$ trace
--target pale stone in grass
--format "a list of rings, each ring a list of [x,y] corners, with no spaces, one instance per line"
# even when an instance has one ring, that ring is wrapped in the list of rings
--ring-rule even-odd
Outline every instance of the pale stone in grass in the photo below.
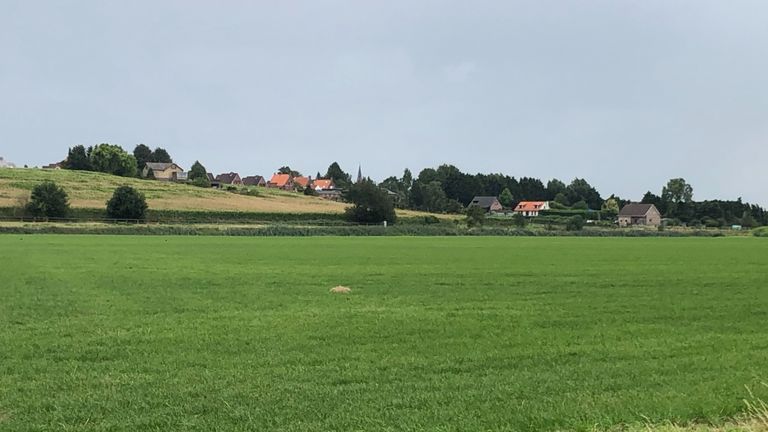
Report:
[[[337,286],[335,287],[330,289],[330,293],[337,294],[349,294],[352,290],[348,287],[341,286]]]

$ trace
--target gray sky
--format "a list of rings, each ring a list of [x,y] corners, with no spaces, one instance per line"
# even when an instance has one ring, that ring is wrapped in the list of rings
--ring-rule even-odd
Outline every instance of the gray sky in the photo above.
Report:
[[[40,165],[62,159],[71,145],[111,142],[130,150],[138,143],[165,147],[185,169],[198,158],[211,170],[268,175],[284,164],[313,175],[336,160],[350,173],[361,163],[365,174],[375,179],[449,162],[468,172],[501,172],[513,175],[563,179],[586,177],[605,197],[612,193],[638,200],[647,189],[658,193],[668,178],[682,176],[693,184],[696,199],[738,198],[768,205],[768,1],[656,0],[404,1],[192,1],[52,1],[4,0],[0,3],[0,155],[18,164]]]

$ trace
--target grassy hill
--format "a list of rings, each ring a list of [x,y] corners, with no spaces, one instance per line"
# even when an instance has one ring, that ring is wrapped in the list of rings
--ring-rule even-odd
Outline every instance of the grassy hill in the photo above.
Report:
[[[285,191],[262,188],[255,189],[258,196],[243,195],[222,190],[200,188],[188,185],[159,181],[120,177],[101,173],[63,170],[21,169],[0,169],[0,207],[10,207],[17,206],[27,198],[34,185],[46,180],[51,180],[64,187],[69,195],[72,206],[80,208],[103,208],[116,187],[123,185],[133,186],[145,194],[150,208],[160,210],[188,210],[304,213],[342,213],[345,204]]]

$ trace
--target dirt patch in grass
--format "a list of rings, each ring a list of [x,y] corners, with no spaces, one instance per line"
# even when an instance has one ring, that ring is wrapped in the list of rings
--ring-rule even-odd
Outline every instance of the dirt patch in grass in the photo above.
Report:
[[[335,287],[330,289],[330,293],[337,294],[347,294],[351,293],[351,289],[349,287],[341,286],[337,286]]]

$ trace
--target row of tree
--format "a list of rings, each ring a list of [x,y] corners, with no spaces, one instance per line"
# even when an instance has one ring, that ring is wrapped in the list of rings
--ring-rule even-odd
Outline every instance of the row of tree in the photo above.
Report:
[[[386,179],[381,183],[382,187],[396,194],[397,207],[402,208],[435,212],[459,212],[469,204],[475,196],[497,196],[504,206],[511,207],[517,202],[527,200],[554,201],[565,207],[571,207],[600,209],[603,203],[603,199],[595,188],[583,179],[575,179],[568,185],[557,179],[549,180],[545,185],[540,179],[525,177],[519,179],[503,174],[465,174],[454,165],[440,165],[437,169],[429,168],[423,169],[415,179],[410,170],[406,169],[400,178],[393,176]]]
[[[153,150],[143,144],[136,145],[132,155],[118,145],[104,143],[94,146],[86,147],[82,145],[77,145],[69,149],[67,157],[62,163],[64,169],[101,172],[126,177],[135,177],[140,175],[147,162],[153,162],[172,163],[173,161],[169,153],[164,149],[159,147]]]

